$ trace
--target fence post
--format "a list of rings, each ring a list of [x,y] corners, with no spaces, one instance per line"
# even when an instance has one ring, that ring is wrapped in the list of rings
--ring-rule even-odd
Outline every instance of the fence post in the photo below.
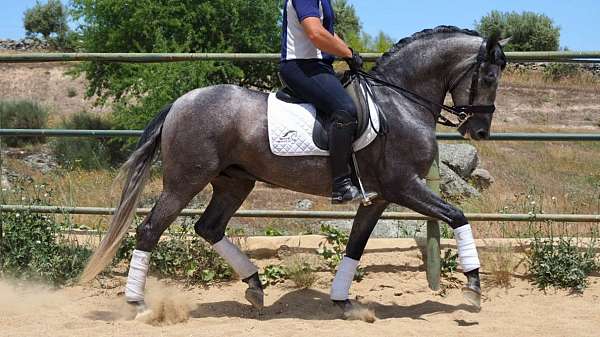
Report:
[[[441,267],[440,244],[440,232],[439,221],[435,220],[427,220],[427,227],[426,252],[427,257],[426,260],[426,271],[429,288],[435,291],[439,290]],[[428,187],[434,192],[440,194],[440,188],[439,156],[437,155],[432,165],[426,178]]]

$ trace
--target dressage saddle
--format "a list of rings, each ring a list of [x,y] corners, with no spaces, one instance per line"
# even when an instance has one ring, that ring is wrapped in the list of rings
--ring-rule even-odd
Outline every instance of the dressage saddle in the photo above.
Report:
[[[361,83],[348,71],[343,73],[337,73],[336,75],[348,93],[352,98],[357,108],[357,113],[358,125],[357,130],[354,136],[354,140],[358,139],[366,130],[369,125],[370,117],[369,105],[361,87]],[[329,151],[329,142],[328,131],[333,121],[325,116],[329,114],[317,110],[316,118],[313,129],[313,140],[316,146],[322,150]],[[285,102],[294,104],[309,103],[296,95],[290,87],[286,84],[284,80],[279,77],[283,87],[276,93],[276,97],[280,100]]]

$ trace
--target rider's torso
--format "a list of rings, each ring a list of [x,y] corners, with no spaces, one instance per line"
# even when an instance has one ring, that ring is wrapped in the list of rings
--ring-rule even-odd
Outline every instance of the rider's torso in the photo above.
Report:
[[[308,17],[316,17],[320,19],[324,27],[332,34],[334,33],[334,14],[333,9],[329,0],[286,0],[284,8],[281,55],[281,60],[285,61],[299,59],[317,59],[322,60],[328,63],[333,63],[335,57],[316,48],[304,31],[301,21]]]

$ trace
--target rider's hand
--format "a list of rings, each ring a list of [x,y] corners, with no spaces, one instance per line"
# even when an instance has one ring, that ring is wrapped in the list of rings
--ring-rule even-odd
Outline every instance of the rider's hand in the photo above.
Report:
[[[360,56],[358,52],[357,52],[352,49],[350,49],[352,52],[352,56],[344,59],[347,63],[349,67],[352,72],[357,72],[362,69],[363,63],[362,57]]]

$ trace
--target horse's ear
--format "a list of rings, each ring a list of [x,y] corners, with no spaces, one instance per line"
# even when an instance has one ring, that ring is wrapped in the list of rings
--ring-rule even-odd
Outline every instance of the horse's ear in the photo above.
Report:
[[[487,39],[486,45],[487,53],[488,55],[492,55],[493,52],[494,54],[494,51],[500,40],[500,32],[498,31],[493,31]]]
[[[508,37],[508,38],[503,39],[499,41],[499,44],[503,47],[505,47],[512,39],[512,37]]]

